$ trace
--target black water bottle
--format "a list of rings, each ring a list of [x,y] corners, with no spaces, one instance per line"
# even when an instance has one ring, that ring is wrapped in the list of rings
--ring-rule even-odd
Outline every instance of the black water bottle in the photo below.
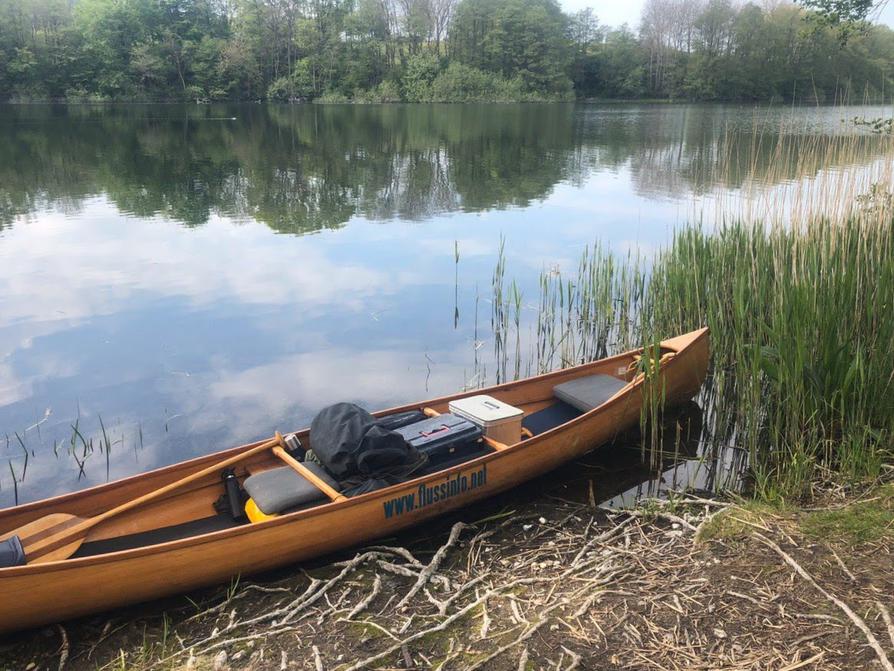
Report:
[[[226,469],[222,474],[227,501],[232,518],[237,521],[243,519],[245,516],[243,505],[243,493],[238,479],[232,469]]]

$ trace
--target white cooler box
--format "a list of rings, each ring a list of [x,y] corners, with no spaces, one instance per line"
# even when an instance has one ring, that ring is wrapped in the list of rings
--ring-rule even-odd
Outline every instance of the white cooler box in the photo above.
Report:
[[[477,395],[456,400],[449,403],[449,409],[450,413],[464,418],[483,428],[485,434],[488,438],[504,444],[509,445],[519,442],[521,438],[522,421],[524,412],[520,409],[505,403],[487,395]]]

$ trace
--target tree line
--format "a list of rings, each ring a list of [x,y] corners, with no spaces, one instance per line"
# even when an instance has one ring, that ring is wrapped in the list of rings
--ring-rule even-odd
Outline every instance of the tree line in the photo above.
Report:
[[[575,97],[703,100],[858,101],[883,99],[893,82],[894,32],[883,26],[868,26],[842,39],[841,33],[802,6],[783,4],[770,8],[724,0],[647,0],[638,29],[603,27],[590,9],[567,15],[554,0],[0,0],[0,98],[11,100],[233,100],[397,102],[567,100]]]

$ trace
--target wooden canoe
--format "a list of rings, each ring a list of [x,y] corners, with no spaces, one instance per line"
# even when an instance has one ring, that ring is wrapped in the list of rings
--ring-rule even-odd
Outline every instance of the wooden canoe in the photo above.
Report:
[[[642,379],[630,366],[640,352],[636,350],[594,362],[514,382],[382,411],[381,415],[426,407],[445,413],[451,400],[485,392],[530,414],[552,405],[554,385],[592,374],[608,374],[626,381],[627,385],[603,404],[560,425],[452,467],[352,498],[325,502],[259,523],[242,525],[80,557],[0,569],[0,632],[19,630],[227,581],[236,574],[250,574],[301,561],[390,534],[525,482],[580,456],[639,422],[644,387]],[[264,443],[260,441],[81,491],[0,511],[0,537],[34,520],[59,512],[88,518]],[[223,491],[219,472],[205,477],[138,508],[104,521],[88,531],[84,547],[97,546],[123,538],[146,538],[170,528],[183,528],[214,515],[213,503]],[[702,329],[660,343],[663,355],[660,374],[665,403],[678,403],[691,399],[705,379],[709,355],[708,330]],[[396,504],[453,482],[474,482],[476,486],[457,487],[454,495],[397,510]],[[241,461],[236,472],[240,477],[283,464],[275,454],[265,451]],[[308,430],[297,432],[306,445]]]

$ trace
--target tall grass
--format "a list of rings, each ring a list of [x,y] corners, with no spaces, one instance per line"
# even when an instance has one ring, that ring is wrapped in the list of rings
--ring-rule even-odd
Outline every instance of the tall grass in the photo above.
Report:
[[[819,477],[861,478],[878,474],[885,460],[891,458],[894,433],[894,218],[883,225],[856,216],[839,223],[820,221],[806,230],[733,223],[712,232],[696,227],[677,232],[669,246],[648,263],[634,256],[620,262],[607,252],[588,250],[583,254],[576,279],[565,279],[553,271],[542,273],[535,336],[528,354],[540,371],[578,363],[708,325],[711,329],[712,373],[705,400],[712,405],[710,434],[721,442],[749,450],[757,494],[763,498],[798,497]],[[512,353],[502,338],[504,359],[520,360],[519,345]],[[653,403],[647,408],[650,422],[658,415]],[[654,462],[657,456],[644,446]]]
[[[733,420],[736,443],[750,450],[758,493],[765,498],[800,495],[809,483],[831,473],[852,478],[877,474],[885,457],[890,455],[894,423],[894,219],[882,224],[855,216],[840,222],[821,220],[804,230],[732,224],[710,234],[698,228],[680,231],[667,251],[658,256],[648,284],[649,303],[643,315],[653,330],[673,334],[707,323],[712,332],[713,384],[723,391],[718,402],[726,406],[725,418]]]
[[[709,405],[708,430],[715,440],[748,450],[755,493],[763,499],[800,498],[819,479],[850,480],[876,476],[894,453],[894,212],[891,191],[891,144],[887,144],[885,168],[872,161],[869,184],[853,176],[816,173],[814,183],[796,179],[777,189],[777,212],[750,220],[748,208],[709,231],[703,224],[678,230],[665,248],[649,259],[632,255],[621,259],[598,245],[584,251],[575,277],[564,278],[554,270],[542,273],[535,333],[529,355],[540,371],[587,361],[707,325],[711,328],[712,370],[702,401]],[[838,139],[825,145],[830,153],[824,165],[821,142],[800,151],[815,166],[830,165],[849,146],[862,147],[864,139]],[[654,424],[655,404],[648,404],[643,421]],[[655,459],[654,446],[644,445],[644,451]],[[823,215],[822,203],[835,202]],[[501,289],[506,260],[500,264]]]

